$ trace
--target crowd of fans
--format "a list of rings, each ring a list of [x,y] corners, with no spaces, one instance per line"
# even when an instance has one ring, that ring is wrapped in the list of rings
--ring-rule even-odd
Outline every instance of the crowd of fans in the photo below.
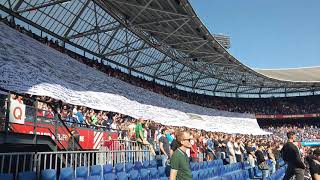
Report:
[[[202,94],[198,94],[180,90],[175,88],[158,84],[155,82],[146,80],[142,77],[136,77],[123,72],[119,69],[115,69],[110,66],[106,65],[100,60],[90,59],[85,56],[80,55],[65,48],[57,41],[50,40],[46,37],[41,37],[19,25],[15,24],[15,22],[6,18],[1,18],[0,16],[2,22],[6,23],[8,25],[48,46],[68,55],[73,58],[95,69],[104,72],[110,76],[115,77],[124,81],[143,88],[169,97],[186,102],[216,109],[234,112],[261,114],[301,114],[316,113],[320,112],[320,97],[318,96],[297,97],[279,98],[261,98],[257,99],[249,98],[234,98],[216,97]]]

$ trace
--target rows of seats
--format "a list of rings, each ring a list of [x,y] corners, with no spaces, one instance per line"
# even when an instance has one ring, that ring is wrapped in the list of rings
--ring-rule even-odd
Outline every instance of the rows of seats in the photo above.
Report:
[[[268,180],[276,180],[283,179],[284,174],[285,176],[285,170],[286,172],[287,165],[285,165],[279,169],[273,174],[269,177],[268,176]]]
[[[150,161],[147,161],[131,163],[119,163],[114,165],[114,167],[110,164],[78,167],[74,169],[70,167],[60,169],[59,176],[55,169],[47,169],[42,171],[40,175],[41,180],[57,180],[57,176],[59,180],[104,180],[102,179],[109,180],[166,180],[168,179],[165,167],[157,167],[157,162],[154,160]],[[253,179],[261,177],[262,173],[257,167],[251,168],[247,162],[235,163],[236,164],[223,165],[222,160],[216,160],[212,161],[207,161],[196,163],[189,163],[192,171],[192,176],[194,180],[211,179],[218,180],[222,180],[226,179],[231,180],[240,180]],[[278,179],[284,175],[286,166],[284,162],[279,161],[279,165],[282,167],[269,177],[269,180],[273,180]],[[37,179],[35,172],[22,172],[18,174],[18,180],[33,180]],[[13,180],[14,178],[13,174],[0,174],[0,180]]]
[[[248,171],[244,169],[244,164],[242,163],[238,163],[226,165],[223,165],[223,161],[220,159],[218,160],[210,161],[206,162],[206,161],[198,163],[190,163],[191,168],[192,172],[192,177],[194,180],[213,179],[218,179],[218,180],[222,179],[239,180],[247,180],[249,177]]]
[[[58,176],[59,180],[104,180],[147,180],[167,180],[166,171],[165,167],[157,167],[157,162],[154,160],[150,161],[147,161],[131,163],[119,163],[114,165],[114,167],[110,164],[101,165],[85,166],[78,167],[74,169],[70,167],[60,169],[59,176],[55,169],[50,169],[42,170],[40,176],[40,180],[56,180]],[[18,174],[18,180],[33,180],[37,179],[36,172],[22,172]],[[0,180],[13,180],[14,178],[13,174],[0,174]]]

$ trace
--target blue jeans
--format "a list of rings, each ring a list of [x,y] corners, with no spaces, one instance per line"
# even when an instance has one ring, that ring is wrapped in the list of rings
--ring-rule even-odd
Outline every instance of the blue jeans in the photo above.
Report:
[[[167,163],[168,157],[165,155],[161,155],[162,162],[162,166],[165,167],[166,165],[166,161]]]
[[[262,178],[263,180],[267,178],[269,173],[269,170],[261,170],[262,172]]]

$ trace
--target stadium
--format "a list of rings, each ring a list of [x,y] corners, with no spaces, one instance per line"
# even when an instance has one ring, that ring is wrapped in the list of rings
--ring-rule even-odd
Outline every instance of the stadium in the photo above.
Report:
[[[0,9],[0,180],[70,180],[76,179],[91,180],[124,180],[225,179],[229,180],[248,179],[320,179],[320,67],[285,69],[254,69],[245,65],[228,51],[230,44],[230,37],[211,33],[199,18],[188,0],[1,0]]]

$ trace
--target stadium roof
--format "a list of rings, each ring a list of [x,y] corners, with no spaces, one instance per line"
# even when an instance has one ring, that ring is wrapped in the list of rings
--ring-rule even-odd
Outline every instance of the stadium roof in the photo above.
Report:
[[[320,82],[320,67],[306,67],[302,68],[298,68],[278,69],[253,69],[256,71],[269,77],[274,78],[281,80],[289,81],[304,82]]]
[[[320,94],[320,82],[308,82],[313,79],[298,80],[302,77],[289,78],[290,74],[278,76],[279,73],[261,70],[256,71],[244,65],[226,50],[227,44],[219,44],[226,42],[211,34],[195,13],[190,4],[187,0],[51,0],[2,0],[1,5],[1,14],[13,16],[21,22],[26,23],[64,42],[67,48],[74,50],[74,47],[100,58],[107,64],[116,65],[126,72],[136,76],[144,75],[147,79],[162,83],[170,84],[179,89],[221,96],[241,96],[252,95],[252,97],[265,97],[277,95],[282,96]]]

